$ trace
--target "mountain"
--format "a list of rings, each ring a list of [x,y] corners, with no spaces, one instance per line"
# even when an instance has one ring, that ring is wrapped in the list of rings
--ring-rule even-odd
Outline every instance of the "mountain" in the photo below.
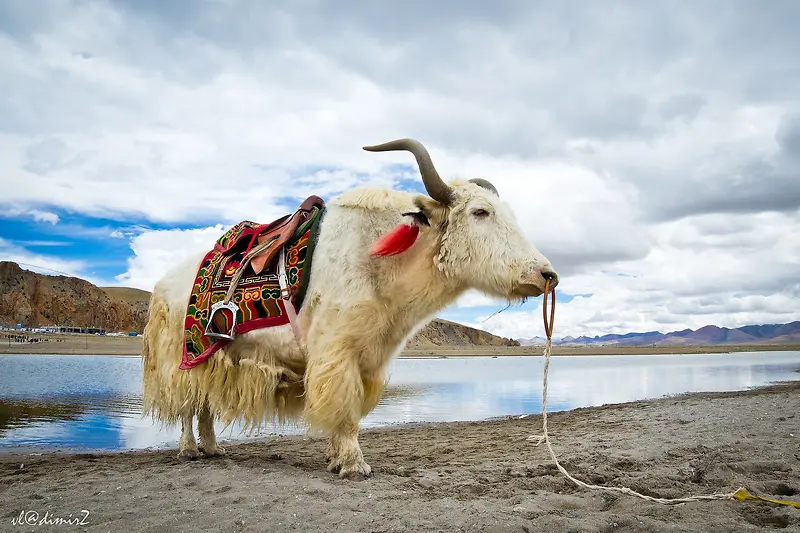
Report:
[[[417,347],[450,345],[463,346],[519,346],[520,342],[515,340],[496,336],[487,332],[442,319],[434,319],[409,340],[406,347],[413,348]]]
[[[124,287],[99,287],[110,297],[117,300],[131,303],[148,302],[151,294],[149,292],[140,289]]]
[[[150,295],[148,291],[124,287],[98,287],[87,281],[75,277],[42,275],[23,269],[13,262],[1,261],[0,266],[0,325],[12,327],[19,323],[26,327],[39,327],[49,325],[104,328],[108,331],[135,331],[142,334],[146,321]],[[436,345],[477,346],[519,346],[517,341],[493,335],[487,332],[444,320],[434,319],[409,340],[408,347],[422,347]]]
[[[567,345],[599,345],[644,346],[652,345],[665,346],[712,345],[741,344],[785,344],[800,343],[800,320],[785,324],[749,325],[733,329],[714,325],[706,325],[696,330],[686,329],[663,334],[657,331],[639,333],[613,334],[591,337],[582,336],[577,338],[565,337],[559,340],[554,340],[554,344]]]
[[[21,268],[14,262],[2,261],[0,265],[0,325],[11,326],[22,323],[24,327],[37,327],[51,325],[104,328],[109,331],[141,331],[146,320],[148,303],[147,299],[142,299],[139,292],[149,295],[146,291],[131,290],[127,293],[115,288],[108,292],[84,280],[74,277],[41,275]],[[137,297],[124,297],[125,293]]]
[[[523,338],[517,339],[521,346],[535,346],[544,345],[546,342],[546,338],[537,336],[529,338]]]

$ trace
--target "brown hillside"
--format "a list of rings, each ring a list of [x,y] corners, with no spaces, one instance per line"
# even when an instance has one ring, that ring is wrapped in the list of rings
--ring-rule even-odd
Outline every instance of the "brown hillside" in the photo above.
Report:
[[[139,289],[126,287],[100,287],[110,298],[131,303],[137,303],[144,302],[146,305],[149,301],[151,294],[147,291]]]
[[[99,327],[112,331],[135,331],[142,334],[146,321],[150,295],[148,291],[124,287],[98,287],[84,280],[75,277],[41,275],[21,268],[14,262],[0,262],[0,325],[11,326],[22,323],[24,327],[37,327],[49,325]],[[519,346],[517,341],[496,336],[484,331],[443,320],[435,319],[414,336],[408,343],[408,347],[443,346]]]
[[[452,345],[459,346],[519,346],[519,341],[496,336],[487,332],[442,319],[434,319],[415,335],[407,344],[408,348],[431,346],[448,346]]]
[[[87,281],[75,277],[42,275],[20,268],[16,263],[4,261],[0,263],[0,325],[11,326],[22,323],[24,327],[39,327],[49,325],[104,328],[110,331],[136,331],[141,333],[146,319],[148,302],[139,300],[129,301],[117,298]]]

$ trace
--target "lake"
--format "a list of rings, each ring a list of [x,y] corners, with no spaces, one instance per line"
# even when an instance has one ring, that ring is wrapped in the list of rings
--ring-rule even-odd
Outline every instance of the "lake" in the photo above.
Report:
[[[21,447],[40,447],[50,450],[73,451],[175,448],[180,434],[179,426],[164,428],[141,415],[141,363],[139,357],[55,355],[0,355],[0,450]],[[723,354],[552,357],[550,366],[548,412],[659,397],[686,392],[742,390],[775,382],[800,379],[800,352],[747,352]],[[543,357],[450,357],[446,358],[398,359],[392,363],[389,387],[377,408],[362,423],[362,427],[377,427],[401,423],[474,420],[541,412]],[[289,434],[303,432],[294,426],[267,426],[258,434],[247,435],[234,426],[217,435],[221,442],[243,440],[271,434]]]

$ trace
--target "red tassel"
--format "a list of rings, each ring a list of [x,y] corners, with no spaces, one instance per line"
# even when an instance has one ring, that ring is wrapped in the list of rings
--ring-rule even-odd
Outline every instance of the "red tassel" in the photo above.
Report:
[[[419,226],[415,225],[400,224],[379,238],[371,247],[371,254],[374,256],[386,256],[395,255],[406,251],[413,245],[417,238],[419,231]]]

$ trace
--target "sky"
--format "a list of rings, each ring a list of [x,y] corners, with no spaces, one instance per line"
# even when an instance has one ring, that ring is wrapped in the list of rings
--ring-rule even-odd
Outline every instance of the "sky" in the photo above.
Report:
[[[787,322],[800,319],[800,51],[800,3],[793,1],[550,2],[520,1],[359,2],[198,0],[52,1],[6,0],[0,4],[0,256],[35,271],[79,276],[99,285],[123,285],[149,290],[168,267],[190,253],[209,248],[223,231],[240,220],[269,221],[292,211],[311,193],[328,200],[349,188],[367,184],[422,191],[410,153],[366,153],[360,146],[411,136],[427,145],[442,175],[489,179],[515,212],[524,233],[560,273],[554,337],[722,326]],[[469,292],[439,315],[514,339],[543,335],[540,298],[503,310],[505,302]]]

